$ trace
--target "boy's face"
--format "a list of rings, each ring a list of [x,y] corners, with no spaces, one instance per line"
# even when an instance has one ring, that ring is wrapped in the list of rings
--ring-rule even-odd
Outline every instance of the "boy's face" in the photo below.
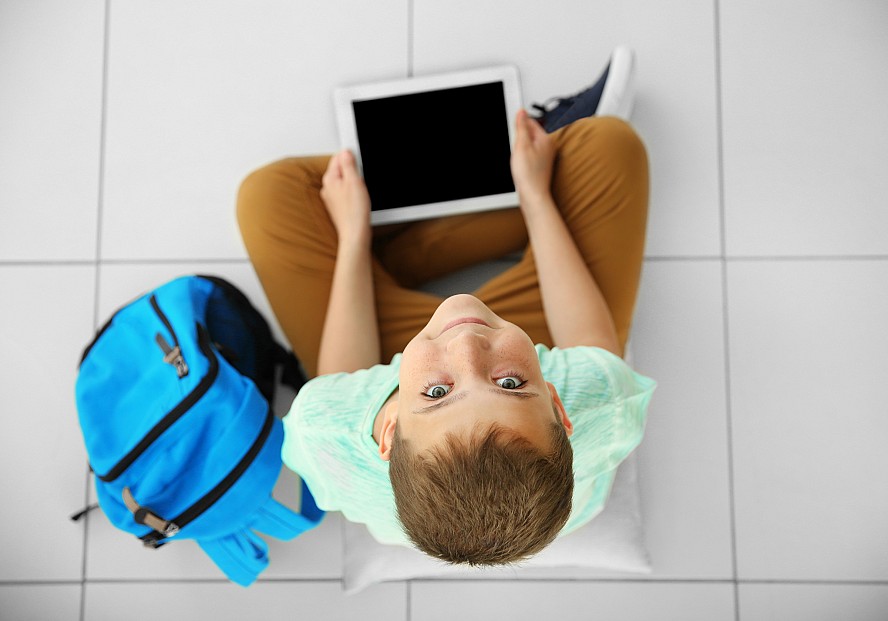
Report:
[[[400,433],[420,452],[437,444],[450,432],[466,438],[476,425],[496,423],[513,430],[543,449],[549,448],[551,425],[555,416],[553,400],[560,420],[570,435],[572,427],[554,387],[543,379],[534,345],[526,333],[517,326],[500,318],[478,299],[470,295],[457,295],[444,300],[426,326],[405,348],[401,361],[398,399],[385,408],[380,450],[381,459],[388,459],[396,422],[400,421]]]

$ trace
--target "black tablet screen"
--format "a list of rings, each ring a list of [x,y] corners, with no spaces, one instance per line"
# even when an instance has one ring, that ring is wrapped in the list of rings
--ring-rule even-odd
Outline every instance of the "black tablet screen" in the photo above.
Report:
[[[506,193],[515,191],[510,169],[509,129],[502,81],[483,84],[352,102],[365,179],[373,211]]]

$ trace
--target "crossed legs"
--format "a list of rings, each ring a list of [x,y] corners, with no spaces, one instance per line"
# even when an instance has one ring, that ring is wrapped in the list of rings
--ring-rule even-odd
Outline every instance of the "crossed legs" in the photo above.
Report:
[[[438,297],[411,289],[421,283],[468,266],[525,248],[521,261],[472,292],[501,317],[522,327],[533,341],[552,346],[543,311],[533,257],[520,209],[508,209],[422,221],[374,230],[373,277],[383,359],[387,361],[421,330],[442,300]],[[631,126],[614,117],[590,117],[571,124],[553,133],[556,149],[551,192],[587,265],[607,301],[623,347],[628,339],[642,264],[648,200],[648,169],[645,148]],[[280,325],[309,376],[314,376],[336,256],[337,235],[320,196],[321,180],[330,156],[287,158],[258,169],[245,179],[238,194],[237,215],[244,242],[254,267]]]

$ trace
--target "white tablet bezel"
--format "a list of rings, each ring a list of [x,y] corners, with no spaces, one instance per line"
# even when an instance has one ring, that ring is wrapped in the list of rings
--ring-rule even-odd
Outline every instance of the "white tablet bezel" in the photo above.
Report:
[[[514,147],[514,118],[523,104],[517,67],[511,64],[492,67],[335,88],[333,95],[341,148],[350,149],[355,155],[359,171],[363,174],[363,164],[359,146],[352,102],[356,100],[363,100],[494,82],[503,82],[510,150]],[[517,191],[501,194],[376,211],[371,211],[371,225],[419,220],[441,216],[514,207],[518,205]]]

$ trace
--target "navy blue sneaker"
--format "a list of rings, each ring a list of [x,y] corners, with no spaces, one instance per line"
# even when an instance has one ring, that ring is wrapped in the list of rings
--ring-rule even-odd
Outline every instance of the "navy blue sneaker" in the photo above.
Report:
[[[538,113],[532,116],[550,133],[579,119],[595,115],[602,116],[616,116],[628,121],[631,114],[635,91],[634,84],[635,63],[634,52],[627,47],[621,46],[614,50],[605,69],[597,81],[591,86],[573,96],[560,98],[552,98],[541,104],[531,104]]]

